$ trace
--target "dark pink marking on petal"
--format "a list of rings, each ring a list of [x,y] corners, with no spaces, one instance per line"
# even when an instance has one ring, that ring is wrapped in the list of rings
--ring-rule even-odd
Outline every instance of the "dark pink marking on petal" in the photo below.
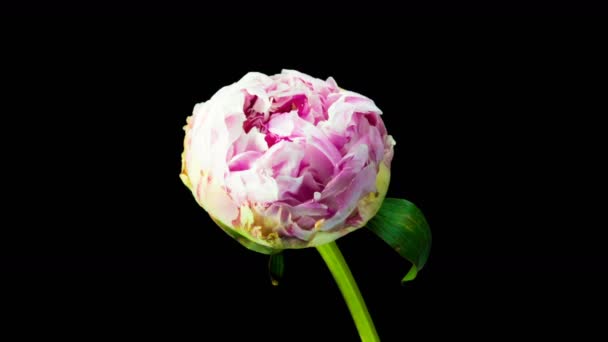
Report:
[[[244,122],[243,123],[243,128],[245,132],[246,133],[250,133],[249,132],[253,127],[257,127],[260,131],[260,132],[265,133],[266,129],[266,126],[264,120],[264,115],[261,113],[255,113],[253,114],[248,116]]]
[[[257,151],[247,151],[242,153],[241,153],[234,157],[230,162],[228,166],[230,172],[237,171],[241,171],[249,169],[253,163],[263,154]]]
[[[271,112],[271,114],[285,113],[297,109],[299,117],[306,117],[310,110],[307,97],[303,94],[295,95],[282,104],[276,109]]]
[[[375,113],[366,113],[364,116],[367,120],[371,126],[376,126],[378,120],[377,119],[377,114]]]
[[[269,148],[273,146],[275,144],[283,140],[285,140],[291,142],[293,141],[288,137],[282,137],[269,131],[266,132],[265,140],[267,143]]]
[[[243,109],[243,112],[247,115],[251,110],[257,101],[258,97],[257,95],[250,95],[249,93],[245,92],[246,93],[245,98]]]

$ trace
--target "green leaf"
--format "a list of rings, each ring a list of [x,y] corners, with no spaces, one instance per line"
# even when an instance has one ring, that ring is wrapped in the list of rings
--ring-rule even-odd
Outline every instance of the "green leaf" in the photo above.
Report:
[[[406,282],[415,279],[418,271],[422,269],[428,258],[431,246],[431,232],[428,224],[422,212],[412,203],[404,199],[386,198],[378,212],[367,224],[368,228],[399,253],[403,257],[412,263],[413,265],[401,282]]]
[[[282,279],[284,270],[284,258],[282,253],[278,253],[270,256],[269,263],[269,272],[272,285],[278,286],[281,279]]]

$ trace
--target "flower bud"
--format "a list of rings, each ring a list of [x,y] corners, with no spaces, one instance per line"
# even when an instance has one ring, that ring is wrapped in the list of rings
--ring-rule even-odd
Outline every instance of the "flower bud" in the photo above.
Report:
[[[372,100],[359,94],[341,89],[331,77],[326,82],[293,70],[285,70],[280,74],[272,76],[251,72],[235,83],[222,88],[206,102],[197,104],[187,121],[180,177],[193,194],[196,200],[225,231],[248,247],[255,246],[268,250],[311,247],[332,241],[365,225],[378,211],[388,188],[394,141],[387,131],[381,118],[381,112]]]

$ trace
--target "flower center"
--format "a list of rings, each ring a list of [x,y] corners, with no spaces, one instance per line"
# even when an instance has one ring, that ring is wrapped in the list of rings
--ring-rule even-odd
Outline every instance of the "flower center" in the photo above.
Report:
[[[307,109],[307,102],[305,96],[295,96],[286,101],[278,101],[272,100],[272,105],[268,115],[266,115],[255,110],[255,106],[258,100],[258,96],[253,96],[246,99],[244,107],[244,111],[246,118],[243,124],[244,133],[249,133],[252,128],[255,127],[259,130],[259,132],[265,135],[265,139],[269,148],[281,140],[293,141],[288,137],[283,137],[273,133],[268,130],[268,123],[273,116],[283,114],[297,109],[299,115]]]

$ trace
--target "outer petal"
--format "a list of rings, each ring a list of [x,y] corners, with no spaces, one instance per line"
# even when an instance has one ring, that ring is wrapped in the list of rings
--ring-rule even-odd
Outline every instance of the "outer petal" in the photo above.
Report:
[[[305,247],[317,246],[334,240],[364,226],[378,211],[386,195],[390,181],[390,169],[384,165],[380,165],[379,171],[376,177],[376,192],[371,192],[358,201],[357,208],[362,219],[360,223],[354,226],[347,226],[338,230],[326,231],[319,231],[309,243]]]
[[[223,187],[217,183],[213,182],[206,183],[204,182],[200,182],[197,189],[196,197],[200,203],[210,215],[213,218],[225,224],[229,225],[239,215],[238,207],[228,195]]]
[[[376,192],[371,192],[360,200],[357,206],[359,214],[362,219],[362,223],[358,226],[360,227],[364,226],[379,210],[386,195],[390,181],[390,169],[382,162],[379,167],[379,171],[376,177]]]
[[[374,164],[369,164],[354,176],[349,183],[345,187],[338,190],[331,197],[323,198],[325,191],[322,194],[321,203],[327,202],[329,207],[337,210],[331,218],[327,219],[321,229],[325,231],[340,227],[353,212],[357,206],[359,199],[376,190],[374,181],[376,172],[376,168]],[[344,177],[349,177],[346,172]]]

